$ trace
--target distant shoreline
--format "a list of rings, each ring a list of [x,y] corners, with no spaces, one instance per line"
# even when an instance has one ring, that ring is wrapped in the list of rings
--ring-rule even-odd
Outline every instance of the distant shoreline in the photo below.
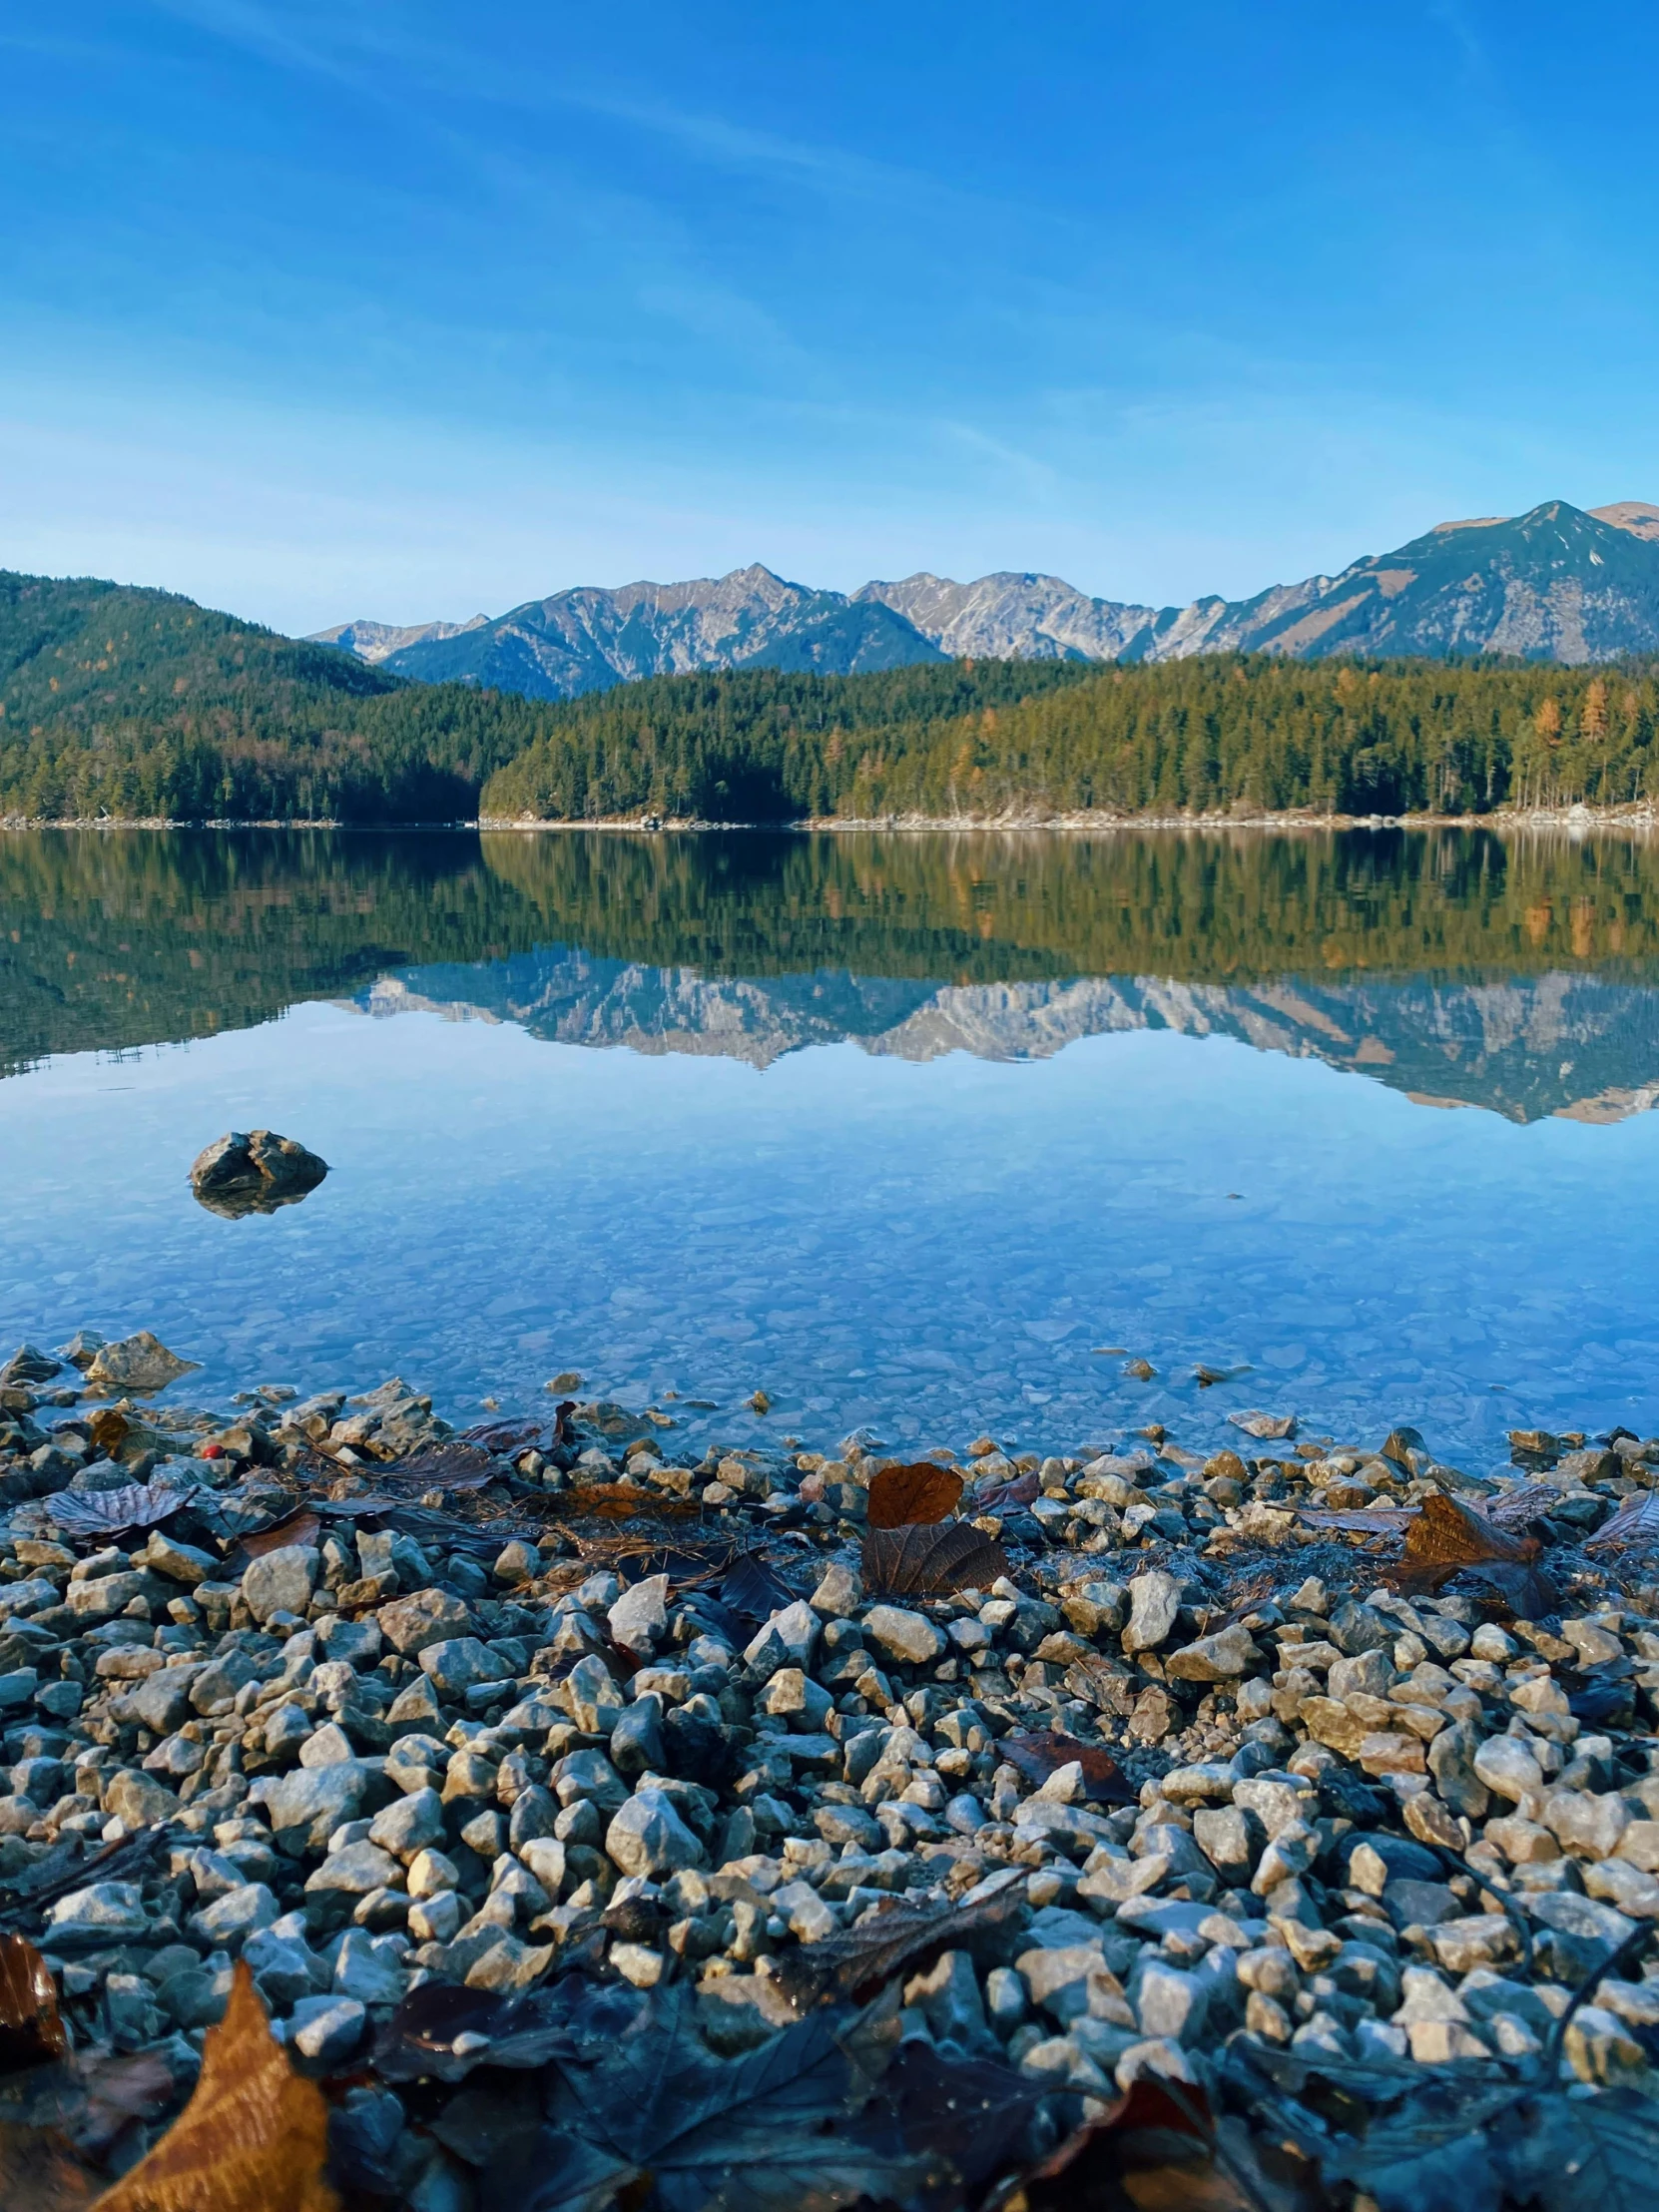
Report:
[[[781,834],[1115,832],[1176,830],[1185,832],[1487,830],[1506,834],[1538,830],[1651,831],[1659,827],[1659,806],[1644,802],[1613,808],[1592,808],[1581,803],[1562,809],[1497,810],[1477,815],[1416,814],[1364,816],[1293,811],[1255,814],[1118,815],[1090,812],[933,818],[914,815],[862,818],[810,818],[774,823],[634,816],[578,820],[488,816],[450,821],[351,823],[335,818],[302,819],[39,818],[0,816],[0,831],[19,833],[47,830],[349,830],[360,833],[455,832],[523,833],[604,831],[637,834],[694,834],[741,831]]]

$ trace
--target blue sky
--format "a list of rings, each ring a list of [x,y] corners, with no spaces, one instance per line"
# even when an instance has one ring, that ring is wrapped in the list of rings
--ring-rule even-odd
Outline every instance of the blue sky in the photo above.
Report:
[[[284,627],[490,612],[570,584],[715,573],[750,560],[842,589],[875,575],[1043,568],[1098,593],[1159,603],[1251,591],[1392,545],[1445,516],[1659,495],[1659,186],[1650,157],[1659,13],[1613,0],[1569,18],[1532,0],[1400,0],[1382,10],[1288,1],[1044,12],[971,0],[830,10],[635,0],[626,9],[422,0],[85,0],[74,10],[23,0],[0,30],[0,169],[11,213],[0,248],[0,565],[164,584]]]

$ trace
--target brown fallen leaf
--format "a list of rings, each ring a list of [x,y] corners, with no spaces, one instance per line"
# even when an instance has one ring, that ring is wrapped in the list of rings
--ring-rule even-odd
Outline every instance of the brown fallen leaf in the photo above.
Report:
[[[1384,1571],[1384,1579],[1401,1592],[1427,1593],[1436,1590],[1460,1570],[1522,1567],[1530,1570],[1541,1549],[1536,1539],[1512,1535],[1441,1491],[1425,1495],[1420,1509],[1406,1530],[1402,1557]],[[1503,1576],[1504,1594],[1515,1605],[1536,1603],[1548,1588],[1534,1571],[1523,1577]]]
[[[1649,1491],[1631,1496],[1622,1503],[1610,1519],[1588,1538],[1585,1549],[1645,1548],[1659,1544],[1659,1491]]]
[[[0,1935],[0,2069],[10,2070],[61,2058],[69,2049],[68,2035],[58,2011],[56,1984],[39,1951],[19,1934]]]
[[[592,1483],[550,1495],[548,1503],[570,1518],[587,1516],[613,1520],[627,1519],[643,1514],[670,1519],[697,1518],[701,1508],[693,1501],[673,1497],[666,1493],[622,1483]]]
[[[962,1477],[954,1469],[925,1461],[884,1467],[874,1478],[867,1493],[868,1526],[879,1530],[905,1526],[934,1524],[945,1520],[959,1502],[964,1486]]]
[[[787,1995],[800,2006],[836,1997],[863,2003],[900,1973],[919,1971],[948,1949],[995,1949],[1003,1942],[1025,1904],[1023,1884],[1014,1878],[990,1897],[942,1911],[926,1907],[897,1905],[837,1936],[810,1945],[800,1945],[783,1954],[775,1976]]]
[[[302,1508],[261,1530],[242,1539],[241,1550],[252,1559],[281,1548],[315,1546],[320,1532],[320,1520],[315,1512],[307,1508]]]
[[[1122,1806],[1139,1803],[1139,1789],[1129,1783],[1106,1749],[1055,1730],[1013,1733],[999,1741],[998,1752],[1034,1785],[1041,1786],[1063,1767],[1074,1762],[1081,1766],[1087,1798],[1092,1802]]]
[[[86,2166],[69,2140],[56,2128],[31,2127],[4,2120],[0,2125],[0,2202],[7,2212],[86,2212],[100,2186],[100,2178]]]
[[[891,1595],[945,1594],[961,1588],[988,1588],[1008,1571],[1008,1560],[1000,1546],[972,1523],[959,1521],[933,1525],[870,1530],[862,1541],[861,1572],[866,1586]]]
[[[327,2105],[318,2085],[293,2072],[283,2048],[276,2041],[249,1967],[239,1960],[224,2020],[207,2031],[198,2086],[183,2114],[157,2145],[97,2202],[97,2212],[340,2212],[339,2199],[323,2175],[327,2151]]]
[[[96,1448],[108,1458],[115,1458],[128,1433],[130,1424],[127,1415],[114,1407],[103,1407],[93,1414],[87,1424],[90,1437]]]

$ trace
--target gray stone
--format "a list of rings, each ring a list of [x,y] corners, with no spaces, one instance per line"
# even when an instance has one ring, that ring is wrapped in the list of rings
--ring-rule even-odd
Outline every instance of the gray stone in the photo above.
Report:
[[[146,1552],[146,1563],[151,1569],[184,1586],[193,1587],[216,1575],[220,1562],[209,1553],[165,1535],[159,1530],[152,1530]]]
[[[1640,1924],[1612,1907],[1567,1891],[1527,1894],[1523,1902],[1530,1917],[1560,1934],[1615,1946],[1627,1939]]]
[[[402,1881],[402,1870],[390,1854],[371,1842],[362,1839],[327,1854],[305,1883],[306,1894],[338,1892],[355,1897],[364,1896],[374,1890],[393,1887]]]
[[[316,1993],[326,1984],[327,1968],[300,1937],[282,1935],[275,1924],[248,1936],[241,1951],[269,2005],[284,2011],[302,1996]]]
[[[464,1636],[472,1625],[470,1610],[461,1601],[437,1589],[427,1588],[381,1605],[376,1616],[382,1636],[400,1656],[417,1657],[429,1645]]]
[[[1263,1832],[1242,1807],[1231,1805],[1222,1808],[1197,1810],[1193,1816],[1193,1838],[1198,1847],[1225,1881],[1247,1884],[1263,1839]]]
[[[656,1877],[704,1864],[706,1856],[698,1839],[684,1823],[670,1798],[660,1789],[646,1788],[636,1793],[613,1817],[605,1835],[605,1850],[624,1875]]]
[[[289,2025],[288,2040],[306,2059],[323,2068],[338,2066],[354,2054],[362,2040],[367,2018],[364,2004],[351,1997],[328,1995],[298,2000]]]
[[[198,1669],[190,1666],[173,1666],[156,1671],[134,1686],[122,1700],[123,1716],[160,1735],[170,1734],[192,1716],[191,1689]]]
[[[104,1793],[104,1809],[111,1817],[120,1819],[133,1831],[171,1819],[180,1811],[180,1800],[174,1792],[148,1775],[132,1770],[122,1770],[112,1777]]]
[[[281,1908],[271,1890],[264,1884],[250,1884],[229,1893],[190,1918],[191,1932],[208,1947],[238,1948],[246,1937],[270,1927],[281,1917]]]
[[[550,1900],[557,1900],[563,1887],[566,1873],[566,1845],[550,1836],[526,1839],[515,1847],[515,1855],[541,1886]]]
[[[263,1554],[251,1562],[242,1579],[242,1596],[257,1620],[263,1623],[279,1611],[303,1617],[317,1576],[318,1552],[310,1546],[285,1546]]]
[[[1167,1672],[1173,1679],[1212,1682],[1236,1679],[1262,1663],[1264,1657],[1243,1625],[1236,1623],[1216,1633],[1202,1637],[1172,1653],[1167,1660]]]
[[[610,1608],[607,1617],[613,1642],[639,1659],[648,1659],[668,1634],[668,1578],[665,1573],[643,1578],[624,1591]]]
[[[126,1339],[103,1345],[97,1350],[85,1372],[89,1384],[97,1388],[119,1390],[145,1396],[153,1395],[200,1367],[200,1363],[182,1360],[175,1356],[150,1331],[141,1331]]]
[[[942,1657],[947,1641],[937,1626],[923,1615],[906,1609],[879,1604],[869,1609],[862,1623],[865,1635],[892,1659],[915,1665],[932,1663]]]
[[[1629,1809],[1618,1794],[1553,1788],[1544,1795],[1540,1818],[1566,1851],[1581,1859],[1610,1859],[1617,1850],[1632,1818]]]
[[[1473,1773],[1494,1795],[1516,1803],[1530,1792],[1540,1792],[1543,1786],[1542,1771],[1529,1749],[1516,1738],[1505,1735],[1489,1738],[1481,1743],[1473,1758]]]
[[[503,1663],[473,1636],[426,1642],[419,1651],[419,1665],[441,1697],[456,1699],[476,1685],[500,1681],[503,1674]]]
[[[631,1778],[647,1772],[661,1771],[667,1764],[661,1728],[661,1701],[656,1695],[650,1695],[637,1699],[622,1715],[610,1737],[610,1757],[618,1773]]]
[[[201,1667],[190,1686],[190,1701],[197,1713],[207,1718],[221,1717],[232,1713],[238,1692],[249,1683],[260,1679],[259,1670],[242,1650],[233,1650]]]
[[[64,1593],[64,1602],[80,1621],[96,1623],[112,1620],[123,1613],[134,1600],[147,1595],[146,1576],[135,1572],[115,1572],[69,1583]]]
[[[621,1717],[625,1702],[622,1693],[602,1660],[591,1654],[579,1660],[553,1693],[556,1700],[583,1733],[609,1735]]]
[[[1481,1738],[1471,1723],[1463,1722],[1437,1731],[1427,1747],[1426,1762],[1439,1796],[1451,1812],[1475,1821],[1484,1818],[1490,1804],[1490,1791],[1477,1773],[1475,1761]]]
[[[406,1860],[427,1846],[441,1843],[445,1833],[443,1803],[437,1791],[427,1786],[403,1796],[375,1816],[369,1830],[369,1840],[382,1850]]]
[[[318,1646],[328,1661],[345,1663],[355,1667],[372,1667],[381,1656],[383,1640],[378,1623],[372,1618],[349,1620],[338,1614],[330,1614],[317,1623],[315,1632]]]
[[[972,1959],[966,1951],[951,1950],[943,1952],[929,1969],[909,1979],[903,1991],[904,2004],[920,2011],[936,2044],[951,2043],[964,2051],[980,2051],[996,2056]]]
[[[1161,1569],[1150,1569],[1134,1577],[1129,1584],[1130,1618],[1122,1632],[1121,1645],[1125,1654],[1161,1647],[1173,1630],[1180,1604],[1180,1586],[1172,1575]]]
[[[139,1884],[103,1881],[66,1895],[50,1908],[46,1918],[53,1933],[60,1935],[67,1931],[96,1931],[113,1940],[122,1936],[142,1935],[150,1923]]]
[[[332,1830],[358,1813],[371,1773],[359,1762],[347,1761],[312,1769],[300,1768],[268,1784],[263,1794],[273,1830],[279,1837],[297,1832],[308,1850],[324,1850]]]
[[[1134,1979],[1132,1998],[1142,2035],[1187,2044],[1196,2042],[1204,2029],[1210,1992],[1200,1977],[1152,1958],[1144,1961]]]
[[[843,1619],[854,1615],[862,1601],[863,1591],[860,1578],[854,1570],[839,1562],[832,1562],[826,1569],[813,1593],[810,1601],[814,1610],[827,1618]]]

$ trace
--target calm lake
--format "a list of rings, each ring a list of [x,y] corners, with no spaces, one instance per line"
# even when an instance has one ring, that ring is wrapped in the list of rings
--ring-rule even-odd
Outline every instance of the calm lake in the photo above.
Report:
[[[1012,1447],[1073,1448],[1161,1420],[1179,1440],[1212,1442],[1233,1408],[1295,1411],[1309,1432],[1375,1441],[1397,1420],[1473,1470],[1501,1461],[1508,1425],[1659,1428],[1659,852],[1621,838],[1434,833],[860,836],[70,831],[0,834],[0,1347],[148,1327],[205,1368],[173,1394],[210,1400],[251,1382],[365,1388],[396,1372],[457,1419],[538,1404],[553,1373],[579,1370],[590,1392],[669,1406],[695,1438],[793,1434],[822,1447],[860,1423],[900,1448],[995,1433]],[[264,1125],[300,1139],[332,1165],[321,1188],[276,1216],[221,1220],[192,1199],[189,1163],[220,1132]],[[1201,1388],[1194,1365],[1249,1372]]]

